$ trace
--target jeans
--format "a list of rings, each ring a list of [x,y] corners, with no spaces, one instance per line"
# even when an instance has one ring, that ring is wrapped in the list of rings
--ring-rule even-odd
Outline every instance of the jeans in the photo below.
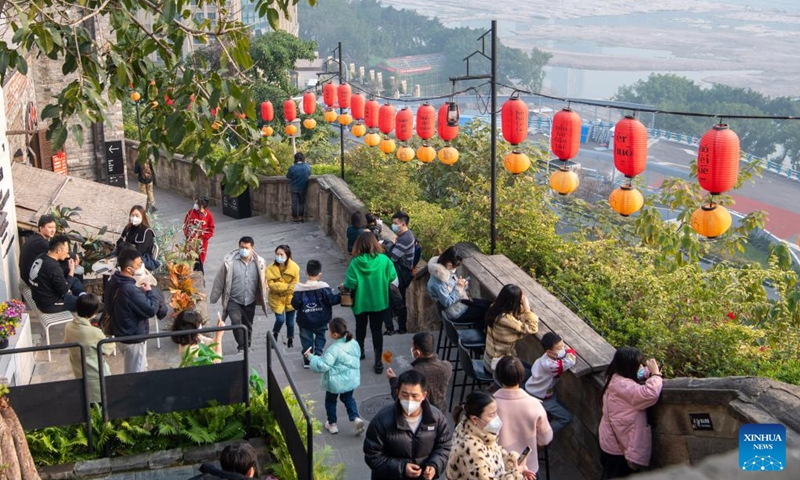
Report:
[[[288,311],[284,310],[284,312],[275,314],[276,319],[273,328],[273,332],[274,336],[278,336],[283,325],[286,324],[286,332],[287,338],[294,338],[295,322],[295,318],[296,310]]]
[[[129,344],[121,343],[119,344],[124,355],[124,373],[131,373],[146,372],[148,368],[147,357],[147,343],[145,342]]]
[[[326,327],[315,329],[300,327],[299,330],[302,352],[304,352],[313,346],[314,347],[312,353],[315,355],[322,355],[326,340],[326,333],[329,329]]]
[[[306,199],[306,191],[299,192],[291,191],[292,213],[292,217],[303,217],[305,209]]]
[[[233,334],[239,350],[250,347],[252,342],[253,321],[255,316],[256,302],[250,304],[245,306],[231,300],[229,300],[227,306],[225,314],[231,319],[231,325],[244,325],[247,330],[246,334],[239,330],[234,330]]]
[[[383,343],[383,337],[381,329],[382,324],[385,323],[387,316],[391,322],[391,310],[389,308],[378,312],[365,312],[355,315],[356,323],[356,338],[361,349],[362,355],[365,355],[366,350],[364,345],[366,336],[367,326],[368,324],[372,335],[372,339],[375,365],[381,365],[381,358]]]
[[[543,405],[548,415],[550,425],[551,425],[554,434],[565,427],[571,422],[573,415],[563,406],[558,402],[556,396],[554,395],[544,400],[543,401]]]
[[[335,394],[330,392],[326,392],[325,401],[325,405],[328,423],[333,424],[337,423],[336,401],[338,397],[345,406],[350,421],[354,421],[359,416],[357,408],[357,404],[353,396],[354,391],[351,391],[339,394]]]

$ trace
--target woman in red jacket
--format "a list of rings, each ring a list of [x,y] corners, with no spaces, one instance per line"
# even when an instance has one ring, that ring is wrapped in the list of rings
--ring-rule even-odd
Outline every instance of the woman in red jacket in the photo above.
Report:
[[[198,251],[198,259],[195,265],[194,270],[203,272],[203,266],[208,249],[208,245],[209,239],[213,236],[215,228],[215,223],[212,213],[207,209],[208,205],[208,197],[196,197],[193,208],[185,215],[183,231],[187,239],[187,244],[200,243]]]

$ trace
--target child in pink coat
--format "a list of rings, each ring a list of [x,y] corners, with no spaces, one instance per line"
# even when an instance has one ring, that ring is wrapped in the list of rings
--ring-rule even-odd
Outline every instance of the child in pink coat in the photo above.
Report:
[[[650,427],[647,422],[646,409],[656,404],[661,392],[663,382],[659,367],[654,359],[649,359],[642,365],[644,358],[639,350],[631,347],[621,347],[616,353],[606,372],[606,382],[603,392],[602,416],[599,427],[599,438],[601,450],[601,462],[603,469],[603,479],[624,477],[639,470],[643,467],[649,465],[652,446],[652,436]]]

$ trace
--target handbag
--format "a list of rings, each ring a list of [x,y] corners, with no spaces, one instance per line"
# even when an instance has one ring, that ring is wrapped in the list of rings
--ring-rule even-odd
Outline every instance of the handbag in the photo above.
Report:
[[[344,307],[352,307],[354,302],[354,291],[343,287],[341,290],[341,300],[340,305]]]

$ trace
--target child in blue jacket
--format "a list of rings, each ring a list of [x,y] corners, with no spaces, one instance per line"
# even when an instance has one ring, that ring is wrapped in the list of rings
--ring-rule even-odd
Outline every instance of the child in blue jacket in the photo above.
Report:
[[[353,397],[354,390],[360,385],[360,359],[361,351],[358,342],[353,342],[353,335],[348,330],[345,320],[337,317],[330,322],[328,330],[333,343],[327,348],[322,356],[312,354],[309,349],[304,352],[304,356],[309,359],[312,371],[322,373],[321,386],[326,391],[325,404],[327,418],[325,429],[332,434],[338,433],[336,405],[337,397],[342,401],[346,408],[349,419],[354,423],[355,434],[359,435],[366,430],[366,422],[359,417],[356,401]]]
[[[307,283],[298,283],[295,287],[291,303],[297,314],[297,322],[300,332],[300,338],[303,352],[312,347],[314,355],[322,355],[326,340],[325,335],[328,329],[328,324],[332,318],[332,306],[341,303],[341,294],[334,294],[330,286],[325,282],[320,281],[322,274],[321,262],[313,259],[308,261],[306,272],[308,279]],[[309,369],[309,361],[305,356],[303,360],[305,369]]]

